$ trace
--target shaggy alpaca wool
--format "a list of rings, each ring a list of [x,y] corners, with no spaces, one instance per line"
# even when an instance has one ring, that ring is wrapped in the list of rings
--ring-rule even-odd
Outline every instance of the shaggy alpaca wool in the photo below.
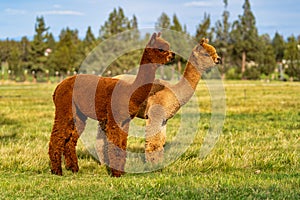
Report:
[[[93,75],[76,75],[68,78],[63,81],[57,86],[53,95],[53,101],[55,105],[55,118],[49,144],[49,154],[51,165],[51,171],[53,174],[62,175],[61,158],[64,154],[66,168],[76,172],[79,170],[76,152],[76,147],[77,141],[84,129],[88,117],[97,120],[105,130],[108,143],[107,147],[108,162],[112,175],[119,178],[124,172],[124,167],[126,160],[126,152],[127,138],[130,120],[135,117],[139,109],[140,104],[147,98],[155,78],[155,72],[159,65],[167,63],[174,57],[174,53],[170,51],[170,47],[168,43],[160,37],[160,33],[158,34],[154,33],[149,42],[144,50],[139,69],[136,79],[131,84],[124,81],[108,77],[101,77]]]
[[[148,162],[157,163],[162,162],[163,158],[164,146],[166,138],[166,129],[167,121],[175,115],[181,107],[187,103],[193,95],[203,72],[213,67],[217,64],[221,63],[221,59],[218,55],[215,48],[212,45],[208,44],[208,39],[203,38],[198,45],[194,47],[187,63],[183,76],[179,82],[175,85],[163,80],[155,80],[149,96],[141,106],[137,116],[138,117],[146,120],[146,136],[145,149],[146,159]],[[118,78],[129,83],[133,81],[135,77],[130,75],[119,75]]]

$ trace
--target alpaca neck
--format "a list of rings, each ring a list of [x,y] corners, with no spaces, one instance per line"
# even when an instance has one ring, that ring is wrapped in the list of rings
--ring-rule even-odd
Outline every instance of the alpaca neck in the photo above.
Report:
[[[184,73],[179,82],[175,85],[174,89],[177,97],[181,105],[184,105],[193,95],[195,91],[201,77],[201,72],[199,72],[199,70],[188,61],[186,67],[184,71]]]
[[[149,55],[148,55],[146,50],[145,50],[142,58],[140,64],[139,70],[135,79],[131,86],[131,94],[132,92],[131,99],[131,103],[132,103],[130,108],[132,113],[136,113],[139,108],[140,105],[147,99],[152,87],[155,77],[155,73],[157,68],[157,64],[151,62]]]
[[[137,88],[149,83],[152,84],[155,78],[155,73],[157,68],[157,64],[151,62],[150,55],[148,55],[147,50],[148,49],[145,49],[141,60],[138,72],[136,78],[132,84],[133,88],[137,89]],[[151,86],[150,89],[148,92],[149,93],[151,89]]]
[[[198,84],[202,74],[199,71],[199,70],[188,61],[182,77],[179,82],[179,84],[180,84],[187,87],[185,84],[188,82],[188,87],[191,87],[195,91]]]

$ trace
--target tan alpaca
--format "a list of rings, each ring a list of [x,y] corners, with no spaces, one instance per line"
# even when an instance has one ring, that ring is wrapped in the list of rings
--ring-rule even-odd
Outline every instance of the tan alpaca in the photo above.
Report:
[[[66,163],[66,168],[76,172],[79,170],[77,161],[76,148],[77,141],[84,129],[88,117],[99,121],[99,123],[105,131],[108,143],[107,147],[108,161],[112,175],[118,177],[124,173],[124,167],[126,160],[126,149],[129,124],[130,120],[135,117],[139,109],[140,104],[144,102],[152,88],[152,84],[155,78],[155,72],[159,65],[169,62],[175,55],[170,50],[169,44],[158,35],[154,33],[146,47],[142,56],[138,73],[132,84],[124,81],[107,77],[101,77],[93,75],[77,75],[67,78],[58,85],[54,93],[53,98],[55,106],[55,118],[49,144],[49,155],[51,163],[51,171],[53,174],[62,175],[61,158],[63,153]]]
[[[187,63],[183,76],[179,82],[173,85],[166,81],[160,80],[155,80],[151,91],[148,98],[141,106],[139,111],[137,117],[146,119],[146,141],[145,146],[146,160],[155,163],[161,161],[163,157],[163,148],[166,138],[166,128],[167,120],[173,117],[181,107],[188,102],[193,95],[196,88],[201,77],[202,73],[220,63],[221,61],[220,57],[218,56],[214,47],[208,44],[208,40],[203,38],[198,45],[194,47]],[[128,75],[120,75],[116,77],[131,83],[134,79],[134,76]]]

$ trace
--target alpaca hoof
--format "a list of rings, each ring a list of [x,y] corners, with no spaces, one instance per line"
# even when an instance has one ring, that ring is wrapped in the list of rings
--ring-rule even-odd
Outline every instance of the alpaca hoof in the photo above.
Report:
[[[79,170],[78,166],[77,168],[73,168],[72,171],[73,173],[77,173]]]
[[[52,174],[62,176],[62,170],[51,170],[51,172]]]
[[[148,162],[154,164],[159,164],[163,162],[164,160],[164,150],[162,149],[163,150],[159,150],[151,152],[146,152],[146,162]]]
[[[119,178],[117,177],[120,177],[125,174],[125,172],[113,169],[111,169],[111,176]]]
[[[77,166],[66,166],[66,169],[72,171],[73,173],[77,173],[79,170],[78,164]]]

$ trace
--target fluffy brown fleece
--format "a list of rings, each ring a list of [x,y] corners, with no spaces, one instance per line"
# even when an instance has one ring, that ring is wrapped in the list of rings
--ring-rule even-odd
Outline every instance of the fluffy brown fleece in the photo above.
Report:
[[[159,34],[154,33],[149,42],[144,50],[139,69],[136,79],[131,83],[108,77],[101,77],[94,75],[76,75],[68,78],[63,81],[57,86],[53,95],[53,99],[55,106],[55,118],[49,144],[49,155],[51,163],[51,171],[53,174],[62,175],[62,169],[61,164],[62,154],[64,155],[66,168],[76,172],[79,170],[76,152],[76,147],[77,141],[84,129],[88,117],[97,120],[105,130],[108,143],[107,147],[108,163],[113,176],[118,177],[124,173],[124,167],[126,160],[126,149],[129,124],[130,120],[135,117],[139,109],[140,104],[147,98],[152,86],[155,76],[155,71],[159,65],[169,62],[174,55],[170,50],[169,44],[161,38]]]

